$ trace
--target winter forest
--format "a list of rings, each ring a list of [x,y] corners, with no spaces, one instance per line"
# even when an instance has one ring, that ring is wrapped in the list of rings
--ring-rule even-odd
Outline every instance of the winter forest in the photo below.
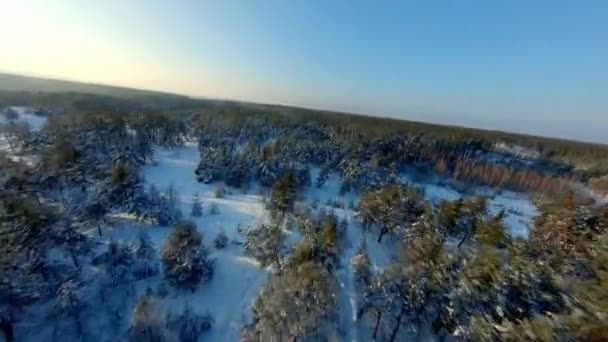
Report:
[[[608,146],[279,106],[195,99],[173,95],[141,92],[96,93],[0,91],[0,341],[21,341],[559,341],[608,340]]]

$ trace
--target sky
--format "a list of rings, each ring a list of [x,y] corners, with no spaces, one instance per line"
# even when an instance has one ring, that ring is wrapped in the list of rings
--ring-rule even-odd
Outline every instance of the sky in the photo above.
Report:
[[[190,1],[140,0],[73,1],[63,0],[0,0],[0,71],[174,92],[194,96],[302,106],[439,123],[526,133],[608,143],[608,1],[519,0],[497,1],[441,1],[241,0]]]

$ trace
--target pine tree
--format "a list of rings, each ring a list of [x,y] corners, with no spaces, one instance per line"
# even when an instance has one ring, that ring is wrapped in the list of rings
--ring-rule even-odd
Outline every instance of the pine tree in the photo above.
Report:
[[[188,221],[182,221],[175,224],[161,252],[161,258],[165,268],[165,275],[169,282],[177,287],[193,289],[201,282],[203,282],[211,278],[213,274],[213,260],[209,258],[207,249],[202,245],[202,235],[197,231],[195,223]]]
[[[281,250],[283,241],[285,236],[280,227],[276,224],[260,224],[259,226],[248,230],[245,234],[246,241],[244,245],[244,253],[255,257],[260,263],[262,267],[265,267],[273,265],[280,271],[282,266],[281,259]]]
[[[221,230],[214,240],[214,247],[217,249],[222,249],[226,247],[228,243],[228,238],[224,231],[225,230]]]
[[[82,336],[84,332],[80,315],[82,311],[86,307],[86,303],[84,301],[76,283],[73,281],[67,281],[60,286],[58,290],[56,303],[54,309],[58,316],[73,319],[75,324],[78,336]]]
[[[283,216],[287,212],[292,211],[295,202],[296,190],[296,182],[293,173],[290,171],[285,174],[272,188],[269,206],[271,213],[274,217]]]
[[[129,340],[135,342],[160,342],[165,341],[166,334],[165,331],[165,321],[162,313],[156,300],[148,295],[143,295],[138,301],[133,312],[128,332]]]
[[[194,198],[192,207],[191,212],[191,216],[196,217],[200,217],[202,214],[202,204],[200,199],[198,193],[196,193]]]
[[[169,315],[166,320],[168,329],[171,330],[180,342],[195,342],[199,340],[201,334],[205,331],[211,329],[213,322],[211,315],[200,315],[193,313],[188,307],[184,312],[175,316]]]
[[[138,239],[133,247],[133,252],[135,259],[132,267],[132,271],[136,279],[143,279],[151,277],[158,273],[158,265],[157,254],[154,245],[147,234],[143,231],[141,231]]]
[[[285,272],[272,278],[255,302],[254,307],[257,322],[256,329],[262,341],[274,338],[280,340],[294,340],[300,337],[308,337],[317,340],[324,340],[327,333],[331,328],[331,322],[335,322],[335,294],[331,276],[324,268],[309,262],[293,267],[288,268]]]

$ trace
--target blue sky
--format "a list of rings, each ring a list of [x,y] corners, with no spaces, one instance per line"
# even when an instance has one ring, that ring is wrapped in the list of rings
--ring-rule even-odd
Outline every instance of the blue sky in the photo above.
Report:
[[[604,142],[608,140],[608,1],[298,1],[33,1],[0,1],[0,9],[11,14],[0,26],[0,70],[178,92],[193,95],[296,105],[426,121]]]

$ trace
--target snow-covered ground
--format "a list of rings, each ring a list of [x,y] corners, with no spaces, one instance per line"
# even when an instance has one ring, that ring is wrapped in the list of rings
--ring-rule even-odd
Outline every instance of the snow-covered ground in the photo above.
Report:
[[[538,151],[525,147],[517,145],[511,145],[504,142],[498,142],[493,145],[493,148],[497,151],[504,153],[513,155],[519,158],[526,159],[537,159],[540,157],[540,153]]]
[[[199,150],[194,144],[179,148],[156,150],[157,165],[144,168],[143,174],[147,182],[156,186],[161,192],[170,185],[174,186],[179,196],[182,211],[186,217],[190,213],[194,197],[197,193],[202,201],[204,215],[194,220],[203,236],[204,244],[208,246],[216,260],[213,278],[209,282],[202,285],[194,293],[174,292],[168,297],[167,306],[174,310],[187,305],[195,312],[202,313],[210,312],[215,322],[213,328],[204,335],[205,339],[212,341],[237,341],[242,324],[250,321],[251,305],[267,276],[267,272],[260,268],[256,260],[243,255],[241,246],[232,243],[222,250],[214,250],[211,242],[223,230],[231,241],[243,241],[237,230],[240,226],[245,229],[267,218],[261,196],[257,195],[235,193],[227,195],[223,198],[215,198],[214,193],[217,185],[197,183],[194,172],[199,160]],[[218,206],[219,213],[211,216],[208,211],[213,202]],[[156,245],[161,247],[163,242],[157,238]]]
[[[47,122],[47,117],[45,116],[36,115],[33,109],[29,107],[16,107],[14,106],[4,110],[14,111],[17,114],[17,118],[9,120],[4,113],[0,113],[0,124],[15,123],[22,123],[27,124],[30,130],[35,131],[41,130],[45,126]]]
[[[10,137],[8,134],[4,132],[4,128],[11,124],[25,124],[30,131],[39,131],[47,124],[47,117],[34,114],[33,109],[26,107],[10,107],[1,112],[0,113],[0,151],[6,153],[8,157],[15,161],[23,162],[29,165],[35,164],[37,160],[37,157],[32,155],[22,155],[21,146],[17,146],[9,141]],[[7,111],[11,111],[16,114],[16,118],[9,119],[6,115]]]

